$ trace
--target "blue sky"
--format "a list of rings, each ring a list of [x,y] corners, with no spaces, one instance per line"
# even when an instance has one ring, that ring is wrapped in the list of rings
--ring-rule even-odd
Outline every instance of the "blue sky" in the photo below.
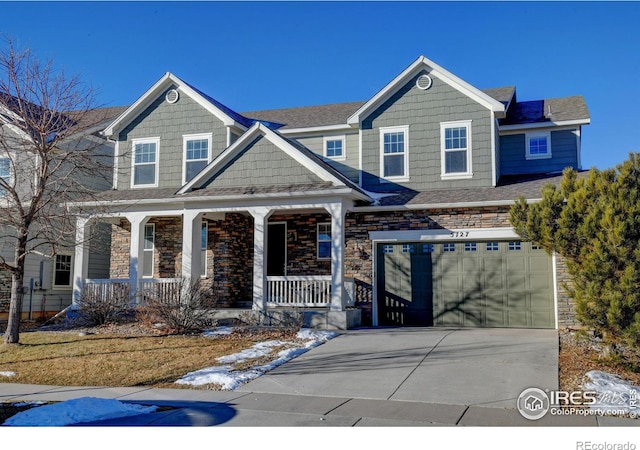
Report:
[[[245,111],[366,100],[422,54],[480,89],[515,85],[520,101],[583,94],[590,109],[592,124],[583,128],[583,167],[607,168],[623,162],[630,151],[640,151],[640,86],[640,32],[640,3],[632,2],[212,2],[0,2],[0,29],[45,58],[52,58],[69,73],[80,74],[98,90],[100,102],[106,106],[129,105],[168,70],[237,111]]]

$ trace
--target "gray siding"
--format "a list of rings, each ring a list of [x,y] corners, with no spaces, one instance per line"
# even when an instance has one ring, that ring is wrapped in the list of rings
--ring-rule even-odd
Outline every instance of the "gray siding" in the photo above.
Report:
[[[249,145],[216,176],[208,183],[206,187],[233,187],[256,186],[287,185],[302,184],[318,182],[322,180],[283,151],[264,138],[259,138]]]
[[[566,167],[578,168],[577,147],[577,139],[576,130],[551,131],[551,150],[552,158],[526,160],[525,134],[517,134],[502,136],[500,138],[500,173],[503,175],[511,175],[554,172],[561,171]]]
[[[325,161],[352,181],[358,184],[359,178],[359,133],[343,134],[336,134],[328,135],[325,137],[340,136],[345,136],[345,151],[346,159],[342,160],[335,160],[328,158],[324,158],[324,136],[318,136],[302,137],[296,138],[296,140],[323,158]]]
[[[153,103],[119,134],[119,151],[120,155],[119,166],[118,189],[131,189],[131,163],[132,139],[160,137],[159,154],[159,171],[158,188],[174,187],[182,186],[183,162],[183,134],[213,133],[212,142],[212,159],[220,154],[227,146],[227,129],[221,121],[185,94],[181,94],[179,99],[175,104],[170,104],[165,101],[165,93],[162,93]]]
[[[451,87],[431,74],[434,83],[427,91],[416,88],[414,77],[390,99],[363,121],[362,127],[363,139],[363,188],[381,191],[398,189],[399,185],[415,190],[481,187],[492,185],[491,149],[492,145],[491,132],[492,120],[491,111]],[[441,180],[441,169],[440,122],[472,120],[472,162],[473,178],[462,180]],[[409,125],[409,182],[380,183],[380,142],[379,127]]]

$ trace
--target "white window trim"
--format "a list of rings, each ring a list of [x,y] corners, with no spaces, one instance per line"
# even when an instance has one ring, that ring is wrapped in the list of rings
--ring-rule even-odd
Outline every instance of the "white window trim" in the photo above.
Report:
[[[182,175],[182,182],[184,185],[187,181],[186,179],[187,169],[186,171],[187,163],[187,142],[191,140],[201,140],[206,139],[208,142],[208,146],[207,165],[212,161],[212,133],[201,133],[199,134],[195,134],[183,135],[183,152]],[[204,161],[202,160],[192,160],[195,161]]]
[[[401,182],[410,180],[409,171],[409,125],[402,125],[404,126],[382,127],[379,128],[379,141],[380,163],[380,177],[382,181],[397,181]],[[404,176],[392,176],[384,177],[384,135],[387,133],[391,133],[395,132],[404,132]]]
[[[332,242],[331,240],[327,241],[326,240],[320,241],[320,226],[328,225],[330,232],[332,231],[331,228],[331,223],[329,222],[319,222],[318,224],[317,222],[316,247],[316,254],[317,260],[331,260],[331,250],[330,252],[330,256],[328,257],[320,257],[320,242]]]
[[[551,138],[551,131],[542,131],[540,132],[530,132],[525,134],[525,146],[526,152],[525,157],[527,160],[544,159],[548,159],[552,157]],[[530,139],[540,137],[545,137],[547,141],[547,153],[540,155],[530,155]]]
[[[139,270],[142,275],[142,278],[149,279],[154,278],[155,266],[155,250],[156,234],[156,230],[155,223],[148,223],[144,225],[143,236],[142,260],[142,264],[139,264]],[[144,248],[144,241],[146,237],[146,227],[153,227],[153,248],[149,250]],[[151,254],[151,263],[152,271],[151,275],[144,275],[144,267],[145,259],[143,259],[147,256],[147,252]]]
[[[53,258],[53,266],[51,272],[52,281],[51,288],[57,290],[71,289],[73,285],[74,261],[74,255],[69,252],[62,252],[56,254]],[[69,284],[65,285],[60,285],[56,284],[56,273],[57,269],[56,266],[57,260],[57,256],[70,256],[70,275],[69,280],[70,278]]]
[[[346,160],[346,135],[340,135],[338,136],[324,136],[323,141],[323,152],[325,157],[329,159],[338,161],[342,161]],[[327,151],[327,143],[330,141],[342,141],[342,156],[328,156]]]
[[[158,187],[159,173],[160,147],[160,137],[154,137],[152,138],[144,138],[132,139],[131,171],[131,177],[130,184],[132,189],[154,187]],[[155,170],[155,180],[153,184],[135,184],[135,168],[137,164],[135,162],[135,146],[138,144],[143,144],[146,143],[155,143],[156,147]],[[142,163],[138,165],[147,165],[150,163]]]
[[[473,148],[472,141],[472,120],[462,120],[458,121],[442,122],[440,124],[441,161],[441,179],[446,180],[465,179],[469,179],[473,177],[472,164],[472,152]],[[466,127],[467,131],[467,145],[466,149],[467,157],[467,172],[446,173],[446,161],[445,157],[446,153],[445,144],[445,130],[448,128],[459,128],[462,127]],[[450,151],[461,151],[458,149],[453,149]]]

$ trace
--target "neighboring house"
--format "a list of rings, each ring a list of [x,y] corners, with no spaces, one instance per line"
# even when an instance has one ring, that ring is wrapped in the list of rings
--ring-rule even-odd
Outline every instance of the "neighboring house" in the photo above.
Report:
[[[183,277],[202,277],[222,307],[256,309],[305,307],[313,324],[341,329],[359,324],[379,325],[513,327],[551,328],[574,323],[573,307],[560,282],[566,277],[562,259],[520,240],[507,220],[510,206],[519,195],[536,200],[544,183],[558,181],[564,167],[580,168],[581,127],[591,121],[582,96],[518,102],[515,87],[480,90],[424,57],[419,57],[368,101],[264,111],[237,113],[168,72],[103,131],[116,144],[113,190],[103,193],[100,200],[77,203],[84,208],[97,207],[96,214],[83,216],[78,223],[78,240],[93,221],[112,224],[110,280],[90,280],[88,251],[76,251],[74,273],[76,296],[86,284],[131,283],[141,289]]]
[[[26,319],[38,319],[51,316],[71,304],[74,254],[73,238],[67,243],[60,241],[54,250],[50,245],[41,245],[45,241],[33,239],[29,246],[36,251],[27,255],[25,264],[24,293],[22,316]],[[38,166],[38,160],[32,151],[25,150],[23,142],[31,138],[15,126],[20,117],[11,110],[12,98],[5,94],[1,94],[2,98],[0,105],[0,135],[2,142],[0,149],[0,176],[10,184],[15,184],[17,192],[24,198],[30,198],[33,175]],[[113,144],[108,141],[99,133],[104,127],[123,111],[123,108],[101,108],[81,114],[84,122],[93,126],[84,128],[81,134],[70,138],[65,145],[95,149],[95,154],[106,155],[113,153]],[[104,247],[111,235],[107,234],[102,238],[107,240],[100,243],[92,241],[91,246],[95,251],[88,270],[95,276],[103,276],[108,273],[109,259],[108,253],[97,251],[100,246]],[[0,268],[0,319],[8,317],[12,285],[11,272]],[[14,259],[15,243],[11,236],[11,227],[4,224],[0,217],[0,257],[12,265]],[[110,185],[100,182],[101,178],[97,176],[82,180],[78,177],[73,182],[99,190],[110,189]],[[0,188],[0,214],[10,214],[8,194]],[[60,176],[64,176],[63,171],[59,171]]]

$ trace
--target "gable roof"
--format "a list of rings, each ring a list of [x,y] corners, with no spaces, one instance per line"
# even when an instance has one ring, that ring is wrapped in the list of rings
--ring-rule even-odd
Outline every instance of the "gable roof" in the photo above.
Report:
[[[130,123],[167,89],[172,86],[176,86],[176,89],[181,93],[189,96],[223,122],[227,126],[234,126],[246,130],[254,121],[239,114],[185,82],[172,73],[168,72],[150,88],[106,128],[103,133],[107,136],[112,136],[122,130]]]
[[[503,117],[505,113],[505,105],[446,70],[432,61],[423,56],[419,56],[415,61],[347,119],[347,123],[353,125],[357,125],[372,112],[392,96],[413,77],[424,70],[428,70],[430,74],[435,76],[455,89],[496,113],[497,117]]]
[[[265,138],[279,149],[284,152],[326,183],[330,183],[334,187],[347,187],[356,192],[358,197],[364,200],[369,198],[361,189],[311,151],[305,147],[291,140],[285,138],[277,132],[272,130],[268,126],[256,121],[244,134],[210,163],[198,174],[194,178],[179,189],[175,194],[186,194],[194,190],[200,189],[206,185],[210,179],[225,169],[244,149],[258,138]]]

